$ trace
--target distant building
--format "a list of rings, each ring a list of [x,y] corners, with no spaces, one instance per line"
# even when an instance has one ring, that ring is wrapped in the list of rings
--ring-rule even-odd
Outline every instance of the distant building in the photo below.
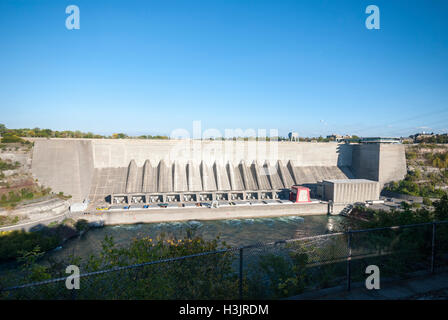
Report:
[[[430,133],[422,132],[423,133],[418,133],[414,135],[410,136],[410,138],[413,138],[414,142],[420,142],[424,140],[425,139],[430,138],[434,136],[434,133]]]
[[[299,141],[299,136],[297,132],[292,132],[294,131],[288,133],[288,137],[290,141]]]
[[[401,143],[401,140],[398,138],[379,137],[378,137],[369,137],[365,138],[361,138],[360,140],[360,143]]]
[[[351,136],[349,135],[344,135],[332,134],[334,135],[330,135],[325,138],[329,139],[330,141],[334,141],[338,142],[343,141],[347,139],[351,139]]]
[[[403,137],[399,140],[401,140],[401,143],[408,144],[412,144],[414,141],[414,139],[410,137]]]
[[[360,143],[366,144],[375,143],[383,143],[394,144],[398,144],[402,142],[401,138],[380,137],[379,137],[367,137],[363,138],[358,138],[344,139],[344,142],[348,144],[353,143],[357,144]]]

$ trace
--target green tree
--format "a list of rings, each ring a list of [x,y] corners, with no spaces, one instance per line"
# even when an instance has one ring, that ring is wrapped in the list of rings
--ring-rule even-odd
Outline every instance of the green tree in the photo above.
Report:
[[[440,200],[434,202],[433,204],[435,209],[434,211],[434,215],[435,219],[440,221],[443,220],[447,220],[448,218],[448,195],[446,194],[444,194],[441,198]]]
[[[423,204],[427,206],[431,206],[432,205],[432,201],[427,197],[424,197],[423,200]]]

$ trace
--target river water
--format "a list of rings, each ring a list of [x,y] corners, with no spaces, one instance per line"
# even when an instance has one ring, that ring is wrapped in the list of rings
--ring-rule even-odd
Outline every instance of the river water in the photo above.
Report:
[[[240,219],[207,221],[196,221],[126,225],[109,226],[90,230],[79,238],[71,239],[60,248],[49,253],[49,258],[62,259],[70,255],[74,255],[84,258],[101,251],[101,243],[106,236],[112,236],[116,244],[120,246],[129,244],[133,238],[139,238],[146,237],[155,238],[163,233],[169,238],[184,238],[188,229],[193,229],[195,235],[200,236],[207,240],[212,240],[218,236],[229,245],[233,247],[270,242],[280,240],[291,239],[342,231],[349,222],[347,218],[340,216],[332,216],[323,215],[302,217],[296,216],[290,216],[271,218]]]

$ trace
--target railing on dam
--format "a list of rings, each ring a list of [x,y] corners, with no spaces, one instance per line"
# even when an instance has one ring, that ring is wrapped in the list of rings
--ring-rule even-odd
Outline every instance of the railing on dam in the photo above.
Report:
[[[381,288],[386,288],[391,280],[413,277],[416,272],[433,273],[448,266],[448,221],[351,231],[275,242],[169,258],[134,265],[117,267],[79,275],[80,289],[67,290],[65,277],[11,287],[1,290],[0,295],[1,299],[278,299],[290,297],[306,292],[331,287],[340,286],[349,291],[353,283],[364,283],[367,276],[366,268],[371,265],[377,265],[380,271]]]

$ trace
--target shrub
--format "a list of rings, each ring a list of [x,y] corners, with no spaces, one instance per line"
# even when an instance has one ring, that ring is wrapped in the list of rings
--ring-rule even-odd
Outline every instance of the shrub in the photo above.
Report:
[[[14,232],[0,234],[0,261],[4,261],[16,258],[20,256],[22,252],[29,252],[33,250],[38,245],[43,251],[47,251],[57,246],[60,240],[57,235],[47,235],[42,232],[34,232],[16,231],[12,231]]]
[[[75,229],[79,232],[80,232],[88,230],[89,226],[89,225],[88,221],[84,219],[79,219],[75,224]]]
[[[5,133],[2,138],[1,141],[3,143],[20,143],[24,144],[26,142],[23,139],[13,134],[7,133]]]
[[[441,189],[436,189],[435,186],[436,182],[440,180],[439,178],[433,175],[429,175],[428,177],[431,181],[429,183],[421,184],[416,183],[415,180],[418,180],[421,176],[421,171],[417,170],[407,174],[404,180],[398,181],[400,182],[395,181],[390,183],[385,186],[384,190],[413,196],[430,197],[435,197],[439,198],[443,196],[446,192]]]
[[[433,203],[435,209],[434,214],[436,220],[447,220],[448,218],[448,195],[444,194],[446,195],[442,196],[440,200]]]
[[[417,158],[417,153],[413,151],[410,151],[406,152],[406,157],[408,160],[412,160]]]
[[[0,160],[0,170],[13,170],[19,167],[20,165],[20,163],[18,162],[12,163],[9,161],[5,161],[1,159]]]

